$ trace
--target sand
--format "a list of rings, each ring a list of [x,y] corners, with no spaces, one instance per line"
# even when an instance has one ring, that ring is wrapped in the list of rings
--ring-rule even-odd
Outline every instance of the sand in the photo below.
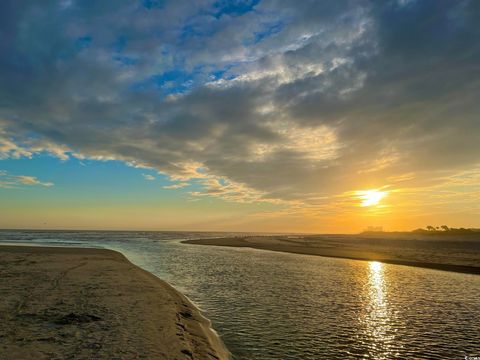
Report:
[[[0,246],[0,359],[226,359],[230,356],[221,341],[210,328],[209,321],[201,316],[199,312],[188,299],[166,283],[131,263],[120,253],[108,250],[94,249]]]
[[[474,274],[480,274],[480,234],[447,236],[432,236],[409,233],[385,233],[372,235],[320,235],[298,236],[249,236],[183,241],[189,244],[240,247],[246,247],[258,249],[293,253],[353,259],[362,260],[373,260],[387,263],[428,268]]]

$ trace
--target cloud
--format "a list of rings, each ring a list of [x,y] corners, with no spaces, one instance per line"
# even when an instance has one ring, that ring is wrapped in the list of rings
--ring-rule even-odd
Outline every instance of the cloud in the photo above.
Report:
[[[0,188],[15,188],[21,185],[34,186],[52,187],[55,184],[52,182],[42,182],[37,178],[33,176],[21,175],[12,175],[7,172],[3,170],[0,170]]]
[[[3,1],[0,7],[0,158],[30,157],[43,151],[63,159],[73,156],[104,160],[113,159],[157,170],[178,181],[202,180],[203,188],[191,196],[214,196],[233,201],[277,201],[291,204],[336,201],[336,196],[349,191],[382,187],[407,174],[415,174],[415,182],[441,182],[446,171],[449,176],[480,166],[480,124],[478,120],[480,83],[479,5],[478,1],[337,1],[333,2],[264,0],[239,12],[217,8],[214,1],[165,1],[161,7],[144,7],[137,1],[86,3],[51,1],[41,6],[28,0],[20,8],[14,1]]]
[[[155,179],[155,177],[149,174],[142,174],[143,178],[148,181],[154,181]]]
[[[20,183],[26,185],[39,185],[47,187],[50,187],[54,185],[52,182],[43,182],[39,181],[36,177],[32,176],[18,175],[20,176],[15,176],[15,179]]]
[[[183,188],[189,186],[190,186],[190,184],[185,182],[180,182],[175,184],[163,186],[163,189],[167,189],[171,190]]]

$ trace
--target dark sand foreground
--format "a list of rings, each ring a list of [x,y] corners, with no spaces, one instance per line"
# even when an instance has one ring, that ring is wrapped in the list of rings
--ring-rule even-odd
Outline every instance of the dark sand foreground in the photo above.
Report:
[[[0,246],[0,359],[228,359],[228,353],[221,342],[209,327],[209,323],[187,299],[169,285],[131,263],[121,254],[110,250]]]
[[[381,233],[369,235],[365,234],[355,235],[319,235],[297,236],[250,236],[182,241],[189,244],[242,247],[293,253],[343,258],[362,260],[373,260],[387,263],[420,267],[474,274],[480,274],[480,233],[468,235],[457,235],[453,236],[441,235],[426,235],[410,233]]]

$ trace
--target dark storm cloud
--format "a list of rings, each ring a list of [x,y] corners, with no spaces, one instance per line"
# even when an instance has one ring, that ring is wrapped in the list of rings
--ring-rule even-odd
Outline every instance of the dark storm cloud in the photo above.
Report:
[[[480,128],[478,96],[480,88],[480,6],[478,1],[306,1],[298,2],[265,0],[231,11],[212,1],[197,2],[167,1],[158,7],[135,1],[109,2],[52,1],[43,3],[1,1],[0,13],[0,156],[23,156],[40,151],[49,151],[60,156],[67,148],[79,156],[122,160],[139,165],[153,167],[176,178],[202,177],[224,179],[243,191],[255,192],[266,198],[303,201],[321,195],[332,195],[367,186],[383,186],[393,177],[412,172],[420,178],[442,171],[477,166],[480,160]],[[217,182],[206,190],[222,194]]]

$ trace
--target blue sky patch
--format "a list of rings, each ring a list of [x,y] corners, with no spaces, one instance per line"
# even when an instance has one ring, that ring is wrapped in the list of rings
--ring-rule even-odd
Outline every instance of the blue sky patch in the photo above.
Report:
[[[214,5],[214,9],[217,10],[214,15],[216,18],[220,18],[223,15],[237,16],[242,15],[248,12],[253,10],[253,9],[261,0],[243,0],[245,1],[240,0],[228,1],[223,0],[215,3]]]
[[[161,8],[164,6],[164,0],[142,0],[141,2],[143,7],[150,10],[150,9]]]
[[[93,40],[93,39],[91,36],[87,35],[85,36],[83,36],[76,39],[75,44],[75,48],[80,51],[90,46]]]

